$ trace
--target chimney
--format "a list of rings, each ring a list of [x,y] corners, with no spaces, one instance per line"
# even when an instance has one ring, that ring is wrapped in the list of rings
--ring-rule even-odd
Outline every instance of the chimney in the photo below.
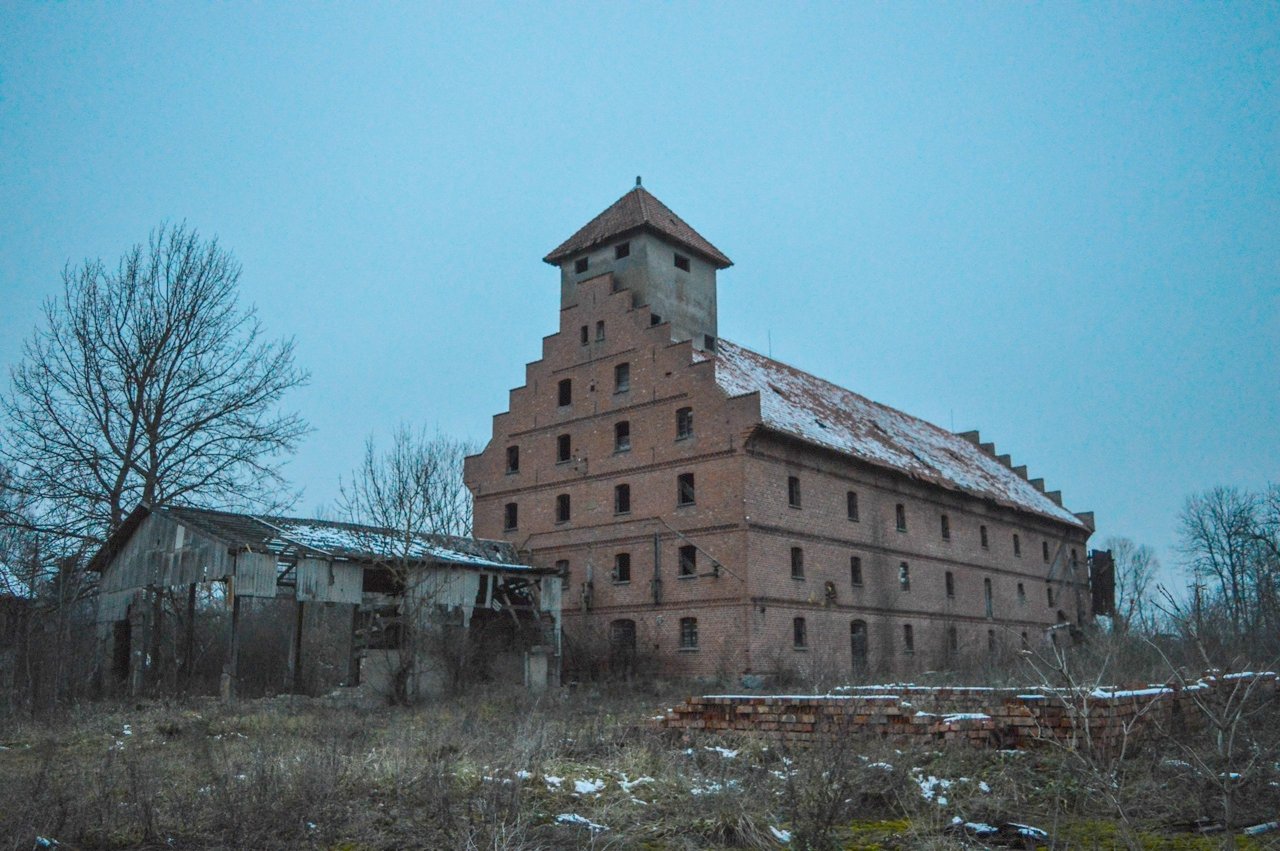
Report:
[[[959,437],[976,446],[981,443],[980,433],[977,429],[958,433],[958,437]]]

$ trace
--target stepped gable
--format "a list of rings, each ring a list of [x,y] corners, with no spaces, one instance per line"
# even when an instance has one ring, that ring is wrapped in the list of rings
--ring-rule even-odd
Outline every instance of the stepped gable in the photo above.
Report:
[[[659,200],[641,186],[637,186],[593,219],[545,257],[544,262],[555,266],[567,258],[627,233],[645,229],[651,230],[673,242],[703,257],[720,269],[731,267],[732,261],[704,238]]]
[[[925,421],[873,401],[830,382],[722,339],[714,355],[717,383],[730,397],[759,392],[762,424],[766,428],[900,472],[917,479],[983,498],[1004,506],[1038,514],[1084,529],[1083,523],[1070,512],[1057,505],[1012,470],[965,439]]]

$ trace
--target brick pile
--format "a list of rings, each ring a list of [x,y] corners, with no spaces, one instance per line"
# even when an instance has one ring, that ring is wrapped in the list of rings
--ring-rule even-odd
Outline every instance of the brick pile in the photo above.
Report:
[[[1177,732],[1197,723],[1201,716],[1192,699],[1224,700],[1232,693],[1239,697],[1244,687],[1256,679],[1250,699],[1274,700],[1277,688],[1276,673],[1207,677],[1190,686],[1171,684],[1129,689],[1093,689],[1087,690],[893,686],[865,687],[827,695],[713,695],[689,698],[668,712],[661,724],[670,730],[757,733],[795,743],[805,743],[833,735],[859,734],[889,738],[900,742],[944,742],[996,748],[1021,748],[1056,742],[1071,747],[1086,747],[1114,752],[1154,731]]]

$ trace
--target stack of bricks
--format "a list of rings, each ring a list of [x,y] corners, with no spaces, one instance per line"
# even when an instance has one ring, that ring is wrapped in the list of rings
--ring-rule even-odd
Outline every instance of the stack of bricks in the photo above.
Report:
[[[981,747],[1020,748],[1051,742],[1114,752],[1152,732],[1176,732],[1198,722],[1203,716],[1193,701],[1239,699],[1245,686],[1252,684],[1251,699],[1274,700],[1278,684],[1275,673],[1208,677],[1191,686],[1161,685],[1127,690],[1105,689],[1088,690],[886,686],[852,689],[837,695],[719,695],[692,697],[668,712],[662,722],[665,728],[686,731],[757,733],[797,744],[834,735],[862,734],[907,742],[961,742]]]

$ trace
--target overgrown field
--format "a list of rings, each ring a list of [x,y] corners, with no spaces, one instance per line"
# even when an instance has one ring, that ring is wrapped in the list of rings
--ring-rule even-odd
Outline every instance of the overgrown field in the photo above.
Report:
[[[1222,773],[1191,743],[1155,742],[1123,761],[1103,761],[1057,749],[1028,752],[901,750],[883,741],[851,739],[806,750],[748,737],[680,739],[652,722],[676,697],[577,690],[534,698],[520,692],[480,692],[414,709],[364,709],[308,699],[280,699],[225,705],[211,701],[86,706],[54,724],[5,718],[0,746],[0,848],[163,848],[468,849],[949,848],[968,847],[1200,849],[1277,847],[1270,837],[1196,833],[1188,828],[1196,820],[1222,821],[1225,789],[1236,826],[1280,818],[1280,777],[1270,745],[1258,740],[1245,749],[1237,771]],[[1257,728],[1275,727],[1272,708]]]

